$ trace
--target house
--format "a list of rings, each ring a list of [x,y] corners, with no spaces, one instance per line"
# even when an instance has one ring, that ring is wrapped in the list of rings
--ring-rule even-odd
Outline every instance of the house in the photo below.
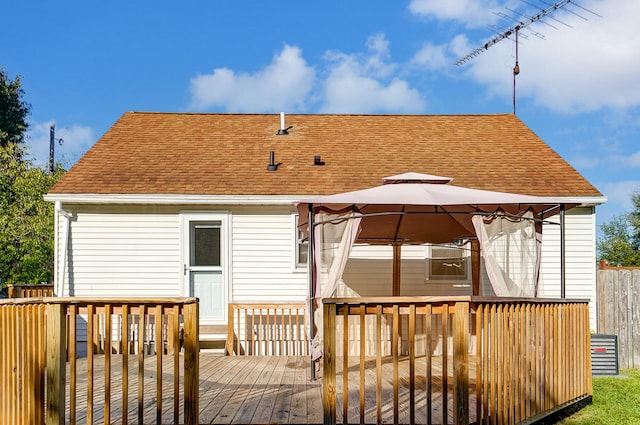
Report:
[[[477,115],[309,115],[160,113],[126,112],[45,196],[56,205],[56,240],[55,261],[57,294],[68,296],[199,296],[201,324],[226,325],[229,302],[255,302],[306,301],[309,291],[306,243],[298,234],[295,202],[305,198],[379,186],[383,177],[413,172],[454,178],[450,185],[495,191],[564,198],[581,206],[567,211],[565,223],[566,297],[591,299],[592,326],[595,330],[595,207],[605,201],[603,195],[513,114]],[[417,247],[404,251],[411,272],[403,274],[401,293],[409,295],[472,295],[466,272],[452,278],[437,260],[457,256],[447,247]],[[345,281],[357,288],[361,295],[390,295],[391,268],[389,247],[374,246],[355,249],[345,272]],[[548,225],[544,231],[542,269],[544,297],[560,297],[560,226]]]

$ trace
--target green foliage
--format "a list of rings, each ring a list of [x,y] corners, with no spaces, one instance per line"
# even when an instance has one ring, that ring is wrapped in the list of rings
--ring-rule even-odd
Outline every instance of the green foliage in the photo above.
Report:
[[[52,281],[53,269],[54,229],[54,207],[52,203],[44,201],[43,197],[64,172],[61,168],[52,175],[20,158],[19,150],[14,144],[0,149],[0,275],[3,285],[18,283],[28,284]]]
[[[0,68],[0,148],[4,148],[11,144],[22,144],[24,141],[25,133],[28,127],[28,117],[30,113],[31,106],[22,100],[24,93],[20,83],[19,75],[15,80],[11,81],[1,66]]]
[[[593,404],[584,408],[575,414],[563,420],[560,425],[625,425],[638,424],[640,420],[640,370],[632,369],[621,371],[621,377],[597,377],[593,379]]]
[[[613,217],[610,221],[601,226],[601,235],[598,239],[597,246],[599,260],[607,260],[612,266],[640,266],[640,191],[636,191],[632,196],[633,208],[631,212],[621,215]]]

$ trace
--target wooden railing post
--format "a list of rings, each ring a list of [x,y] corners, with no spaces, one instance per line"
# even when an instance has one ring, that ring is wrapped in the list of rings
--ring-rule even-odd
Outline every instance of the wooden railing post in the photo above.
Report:
[[[185,425],[195,425],[199,424],[199,306],[198,301],[184,304],[184,405],[184,415]]]
[[[54,304],[48,304],[46,308],[46,341],[47,395],[47,402],[46,425],[65,425],[65,394],[66,372],[66,314],[65,305],[56,303]]]
[[[233,303],[228,303],[228,318],[227,333],[227,337],[225,347],[225,355],[229,356],[233,355],[234,331],[235,323],[234,325],[235,311]]]
[[[324,425],[335,425],[337,420],[336,413],[336,361],[335,357],[336,323],[336,304],[323,303],[323,377],[323,401]]]
[[[470,302],[456,302],[453,320],[453,373],[455,393],[453,399],[453,404],[454,424],[459,425],[469,425],[469,360],[468,351],[470,334],[469,319],[469,314]]]

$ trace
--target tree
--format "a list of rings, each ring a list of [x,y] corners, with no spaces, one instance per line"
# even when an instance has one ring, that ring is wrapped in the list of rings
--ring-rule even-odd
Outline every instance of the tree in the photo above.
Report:
[[[611,265],[618,266],[640,266],[640,189],[632,194],[632,201],[633,207],[631,212],[616,216],[601,226],[601,235],[598,239],[597,246],[599,260],[607,260]]]
[[[24,91],[21,86],[20,77],[16,77],[15,80],[11,81],[1,66],[0,68],[0,148],[4,148],[11,144],[22,145],[28,126],[28,117],[30,113],[31,106],[22,99],[24,95]]]
[[[24,148],[25,133],[28,127],[28,118],[30,106],[22,100],[23,93],[19,78],[11,82],[0,68],[0,277],[2,284],[51,282],[53,274],[54,225],[54,213],[52,204],[42,198],[65,171],[61,167],[53,176],[24,159]]]
[[[40,168],[33,166],[30,162],[21,160],[11,146],[0,150],[0,163],[2,167],[0,174],[0,191],[3,195],[0,201],[0,275],[3,284],[51,282],[53,277],[54,221],[53,203],[44,201],[43,197],[64,172],[61,168],[53,175]]]

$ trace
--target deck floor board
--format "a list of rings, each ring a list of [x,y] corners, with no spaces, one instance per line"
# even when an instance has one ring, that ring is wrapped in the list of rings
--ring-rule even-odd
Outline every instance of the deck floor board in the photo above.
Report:
[[[239,356],[227,357],[201,353],[199,394],[200,424],[262,424],[266,423],[293,424],[303,423],[318,424],[323,423],[322,388],[322,372],[318,372],[318,379],[312,381],[309,359],[305,357],[285,356]],[[360,423],[359,358],[349,358],[348,407],[348,418],[343,418],[342,377],[342,362],[337,369],[336,384],[337,397],[336,410],[338,423]],[[144,397],[142,401],[143,423],[156,423],[156,360],[154,356],[144,356]],[[110,423],[122,423],[122,356],[112,354]],[[165,356],[162,371],[162,423],[174,423],[173,400],[174,383],[172,356]],[[94,423],[103,423],[105,415],[105,378],[103,356],[95,356],[93,410]],[[375,359],[367,358],[365,365],[365,423],[377,423]],[[138,356],[129,355],[128,424],[138,424]],[[426,423],[425,361],[423,357],[416,360],[415,399],[416,423]],[[393,423],[393,372],[391,362],[383,360],[382,423]],[[78,359],[76,407],[77,423],[87,423],[87,392],[86,359]],[[434,425],[442,423],[442,402],[441,357],[433,356],[432,415]],[[408,423],[410,418],[408,367],[407,358],[400,361],[398,389],[401,423]],[[470,392],[471,422],[475,421],[475,407],[474,366],[470,365]],[[448,422],[452,421],[452,379],[449,373]],[[181,395],[179,421],[184,422],[182,411],[184,401]],[[69,406],[69,388],[67,384],[67,410]],[[69,424],[69,411],[65,416]],[[180,369],[184,365],[180,357]],[[181,377],[180,388],[184,384]]]

